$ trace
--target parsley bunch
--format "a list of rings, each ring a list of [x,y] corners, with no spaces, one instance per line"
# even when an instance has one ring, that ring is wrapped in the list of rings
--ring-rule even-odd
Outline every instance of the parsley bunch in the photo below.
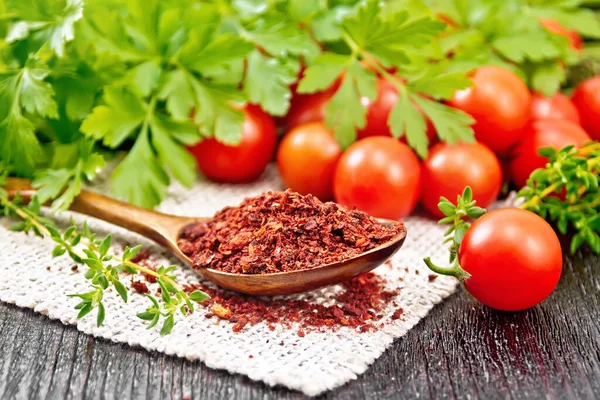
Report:
[[[255,103],[274,116],[284,116],[290,105],[291,85],[296,82],[301,65],[308,65],[300,92],[320,91],[341,75],[345,76],[327,111],[327,121],[343,148],[356,139],[356,129],[364,126],[366,111],[360,101],[361,96],[376,98],[375,74],[368,67],[410,65],[410,52],[417,52],[432,41],[446,27],[429,17],[414,18],[409,7],[391,13],[376,0],[354,1],[308,2],[293,0],[269,1],[123,0],[1,0],[0,9],[6,12],[0,23],[0,117],[0,156],[17,175],[34,179],[41,201],[55,199],[54,210],[66,209],[85,181],[93,180],[109,156],[118,149],[128,151],[112,174],[112,191],[118,197],[144,207],[154,207],[163,199],[172,176],[188,187],[196,179],[194,158],[184,148],[208,136],[230,145],[239,144],[244,115],[237,105]],[[471,117],[429,99],[447,98],[454,91],[470,84],[460,72],[449,73],[433,65],[405,85],[393,75],[385,75],[398,86],[402,99],[389,121],[396,136],[407,135],[408,141],[422,156],[427,152],[426,123],[418,107],[433,121],[443,141],[472,140]]]

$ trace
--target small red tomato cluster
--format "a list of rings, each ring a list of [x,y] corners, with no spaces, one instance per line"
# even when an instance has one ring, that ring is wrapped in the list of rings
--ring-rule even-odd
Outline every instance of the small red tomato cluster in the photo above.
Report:
[[[403,139],[394,139],[387,124],[388,116],[398,99],[397,89],[383,78],[378,78],[378,97],[373,101],[362,99],[367,111],[367,124],[358,133],[358,140],[345,151],[341,149],[324,120],[326,107],[334,91],[330,89],[314,95],[294,94],[290,111],[280,122],[287,130],[277,149],[276,161],[285,186],[303,194],[311,193],[324,201],[334,199],[345,206],[358,208],[376,217],[398,219],[409,215],[418,203],[433,217],[442,217],[437,205],[440,197],[455,198],[467,186],[472,187],[474,200],[482,207],[486,207],[496,200],[504,180],[511,180],[518,187],[523,187],[532,171],[545,165],[547,159],[537,154],[540,148],[548,146],[563,147],[570,144],[579,146],[592,139],[600,140],[600,75],[580,83],[570,98],[561,93],[548,97],[530,92],[520,78],[509,70],[494,66],[487,66],[476,69],[472,75],[473,86],[456,93],[448,104],[469,114],[474,118],[475,143],[436,143],[436,130],[429,120],[427,134],[432,144],[427,159],[420,161]],[[250,182],[258,178],[272,159],[277,146],[277,131],[275,121],[257,106],[249,105],[243,109],[245,116],[241,144],[230,147],[209,138],[189,149],[197,158],[199,167],[206,177],[217,182],[238,183]]]
[[[548,97],[538,93],[531,93],[520,77],[510,70],[496,66],[483,66],[471,73],[472,86],[456,92],[446,104],[474,117],[475,142],[451,144],[437,141],[435,125],[426,118],[430,146],[428,156],[421,161],[403,139],[394,139],[388,125],[389,116],[399,97],[397,86],[382,77],[377,78],[377,96],[374,100],[360,99],[367,112],[365,126],[357,132],[358,140],[345,150],[341,149],[325,119],[327,107],[339,86],[339,81],[320,93],[298,94],[294,85],[290,109],[285,117],[274,120],[257,106],[249,105],[244,108],[245,118],[241,143],[235,147],[227,146],[212,139],[205,140],[190,149],[197,158],[199,167],[209,179],[221,182],[246,182],[259,178],[276,151],[276,161],[284,186],[303,194],[312,194],[324,201],[333,199],[344,206],[355,207],[379,218],[400,219],[411,213],[418,203],[433,217],[444,217],[438,206],[441,196],[453,201],[468,186],[477,205],[485,208],[496,200],[505,181],[510,181],[517,187],[523,187],[534,170],[545,166],[548,160],[538,154],[540,148],[551,146],[559,148],[569,145],[580,146],[591,140],[600,140],[600,76],[587,79],[576,88],[571,98],[561,93]],[[551,226],[538,215],[518,209],[502,209],[485,214],[466,231],[458,252],[458,270],[469,277],[463,283],[474,297],[490,307],[503,310],[521,310],[535,305],[550,294],[559,280],[562,266],[562,255],[559,241]],[[581,37],[553,20],[545,19],[539,22],[548,30],[568,38],[576,51],[582,48]],[[286,131],[277,149],[276,124]],[[443,271],[436,272],[452,275],[456,268]]]
[[[594,121],[600,121],[600,88],[593,86],[600,76],[581,83],[572,100],[559,92],[550,98],[531,92],[517,75],[504,68],[488,66],[479,68],[472,74],[473,86],[457,92],[448,104],[469,114],[474,118],[475,143],[436,143],[436,132],[430,121],[427,133],[432,144],[427,158],[421,162],[403,140],[394,139],[387,124],[388,116],[398,99],[398,92],[394,86],[382,78],[378,80],[378,97],[373,102],[363,98],[363,103],[367,108],[367,124],[358,133],[358,140],[344,152],[337,145],[332,132],[324,123],[326,106],[332,95],[332,90],[312,95],[298,95],[294,97],[290,112],[283,122],[289,129],[278,150],[277,161],[282,178],[286,186],[301,193],[311,193],[324,200],[334,199],[344,205],[361,209],[377,217],[396,219],[404,217],[412,211],[419,200],[426,211],[434,217],[442,217],[437,205],[441,196],[453,199],[467,186],[471,186],[476,203],[485,208],[497,199],[504,180],[510,179],[519,187],[523,186],[533,170],[544,166],[547,160],[537,154],[540,148],[548,146],[563,147],[570,144],[581,145],[592,138],[600,138],[600,130]]]
[[[276,158],[281,177],[286,187],[303,194],[311,193],[324,201],[334,199],[345,206],[358,208],[376,217],[398,219],[409,215],[418,203],[433,217],[442,217],[437,205],[440,197],[455,198],[467,185],[472,188],[474,198],[481,207],[486,207],[496,200],[504,180],[510,180],[518,187],[523,187],[532,171],[545,165],[546,159],[538,155],[538,149],[548,146],[562,147],[572,144],[578,146],[592,139],[600,140],[600,76],[591,78],[578,85],[571,99],[560,92],[549,98],[529,91],[521,79],[509,70],[494,66],[486,66],[475,70],[472,75],[473,86],[455,93],[448,104],[471,115],[474,119],[475,143],[436,143],[437,136],[433,125],[429,120],[427,132],[431,145],[427,159],[420,161],[403,139],[394,139],[387,124],[390,112],[398,100],[398,90],[384,78],[377,78],[378,96],[374,101],[362,99],[367,111],[367,123],[358,133],[358,140],[345,151],[341,149],[324,120],[326,107],[336,88],[313,94],[294,94],[289,114],[278,122],[287,130],[277,149]],[[197,159],[199,167],[206,177],[216,182],[239,183],[249,182],[258,178],[272,159],[277,147],[277,129],[274,119],[253,104],[243,108],[245,116],[241,144],[232,147],[208,138],[190,149]]]
[[[357,132],[358,140],[344,151],[339,146],[332,131],[324,122],[328,104],[339,87],[340,79],[322,92],[311,94],[296,93],[296,85],[292,86],[291,106],[286,116],[274,119],[255,105],[248,105],[243,109],[245,116],[241,144],[229,146],[207,138],[189,150],[197,157],[199,167],[206,177],[217,182],[240,183],[253,181],[261,175],[275,153],[280,175],[286,187],[303,194],[312,194],[324,201],[332,199],[348,207],[356,207],[376,217],[398,219],[409,215],[418,203],[433,217],[442,217],[437,205],[440,197],[455,198],[467,185],[473,189],[473,198],[479,206],[486,207],[496,200],[504,181],[512,181],[516,187],[523,187],[533,170],[545,166],[546,159],[538,155],[538,149],[548,146],[580,145],[592,139],[600,140],[600,76],[586,80],[577,87],[571,98],[559,92],[550,98],[538,93],[531,93],[520,77],[510,70],[496,66],[483,66],[471,73],[472,86],[456,92],[446,104],[473,116],[476,143],[437,143],[437,132],[432,122],[426,118],[428,139],[431,145],[427,159],[420,161],[408,146],[404,137],[395,140],[388,124],[389,115],[400,97],[396,85],[379,76],[377,80],[377,96],[374,101],[364,97],[360,100],[367,110],[365,126]],[[583,43],[577,33],[566,29],[555,20],[544,19],[539,22],[548,30],[568,38],[574,49],[579,50]],[[277,124],[286,132],[277,149]]]

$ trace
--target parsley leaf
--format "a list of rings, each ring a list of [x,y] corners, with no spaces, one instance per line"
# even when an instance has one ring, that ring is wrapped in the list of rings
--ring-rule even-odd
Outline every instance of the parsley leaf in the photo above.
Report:
[[[83,17],[83,0],[51,1],[29,0],[14,0],[9,2],[9,7],[17,13],[21,20],[13,24],[10,28],[5,40],[9,43],[25,39],[31,34],[35,32],[38,36],[47,40],[49,47],[61,58],[65,53],[65,44],[74,39],[74,23]]]
[[[472,81],[462,72],[447,72],[442,69],[440,64],[425,69],[418,78],[410,81],[409,85],[411,89],[417,92],[428,95],[437,99],[450,99],[454,94],[456,90],[464,89],[472,85]]]
[[[193,156],[185,148],[181,146],[172,138],[173,136],[169,130],[169,126],[162,123],[160,119],[154,117],[150,120],[150,124],[152,131],[151,140],[154,148],[162,165],[168,167],[173,176],[179,180],[184,185],[189,187],[193,184],[196,178],[196,162]]]
[[[343,26],[355,45],[361,49],[375,55],[387,65],[398,65],[410,62],[406,54],[406,50],[426,44],[436,35],[445,29],[445,24],[427,17],[423,17],[415,20],[410,20],[410,14],[406,11],[402,11],[389,15],[384,20],[381,15],[381,7],[378,1],[370,0],[359,8],[355,16],[347,17],[344,22]]]
[[[429,141],[426,133],[427,127],[425,119],[419,110],[410,99],[407,90],[401,90],[397,102],[391,111],[388,120],[391,132],[393,136],[399,138],[406,135],[408,144],[416,151],[419,156],[424,157],[427,155]]]
[[[548,61],[536,64],[532,68],[530,80],[530,85],[534,90],[542,93],[547,96],[551,96],[559,90],[561,85],[566,79],[566,68],[558,61]]]
[[[40,144],[35,133],[35,127],[32,122],[19,113],[12,113],[0,123],[0,149],[2,153],[2,159],[6,162],[14,166],[15,172],[27,177],[32,177],[36,163],[41,151]]]
[[[33,174],[41,153],[41,147],[35,131],[36,125],[26,117],[23,112],[40,117],[57,118],[57,105],[53,98],[54,92],[51,86],[44,80],[48,74],[47,69],[35,68],[22,68],[18,73],[8,73],[0,76],[0,110],[4,110],[4,117],[0,124],[0,149],[2,149],[2,159],[8,163],[13,163],[16,172],[30,178]]]
[[[357,61],[347,67],[343,80],[339,89],[333,96],[326,108],[326,122],[328,126],[334,130],[336,139],[342,148],[346,148],[356,140],[356,128],[363,128],[366,123],[366,111],[361,102],[361,97],[366,97],[374,101],[377,94],[376,91],[375,77],[372,72],[365,69]]]
[[[288,54],[300,55],[304,55],[310,58],[318,54],[320,50],[318,46],[310,37],[306,30],[302,30],[296,25],[287,21],[283,21],[278,17],[269,17],[259,20],[250,26],[248,30],[242,33],[248,39],[264,49],[270,54],[277,57]]]
[[[518,34],[500,37],[493,42],[493,47],[508,59],[517,63],[521,63],[526,60],[535,61],[541,61],[547,59],[552,59],[561,55],[560,50],[549,37],[550,34],[540,31],[536,31],[526,34]]]
[[[129,92],[121,88],[115,87],[107,87],[104,94],[104,98],[107,104],[95,107],[92,112],[83,122],[81,126],[81,130],[86,136],[102,141],[104,145],[113,148],[119,147],[127,138],[131,136],[144,120],[145,116],[144,104],[135,96]]]
[[[89,182],[95,178],[104,165],[104,158],[99,154],[94,152],[94,142],[87,140],[81,140],[75,148],[76,152],[73,163],[69,163],[62,168],[56,169],[44,169],[37,172],[32,185],[38,189],[36,194],[41,204],[54,199],[52,206],[53,211],[63,211],[67,209],[75,197],[80,193],[82,184],[85,181]]]
[[[167,187],[169,183],[169,177],[163,169],[152,148],[149,136],[148,126],[144,125],[133,147],[121,163],[117,166],[112,175],[112,183],[113,191],[117,197],[127,200],[134,204],[144,207],[151,208],[160,203],[166,195]]]
[[[413,95],[411,99],[422,108],[424,112],[431,120],[440,138],[444,141],[454,144],[459,141],[468,142],[474,142],[475,139],[470,125],[474,124],[475,120],[469,115],[461,111],[421,97]]]
[[[348,56],[327,52],[314,59],[313,64],[304,71],[304,76],[300,81],[298,87],[298,93],[313,93],[324,90],[331,86],[342,73],[346,67],[347,63],[351,62],[351,60]]]
[[[299,63],[289,63],[282,59],[266,57],[255,50],[248,58],[248,63],[244,88],[247,94],[248,100],[256,104],[260,104],[263,110],[273,115],[279,116],[283,116],[289,108],[292,94],[289,86],[296,81],[299,68]]]
[[[41,117],[45,117],[54,119],[58,118],[57,105],[54,99],[54,90],[52,86],[43,80],[48,76],[50,71],[46,69],[38,68],[29,69],[27,68],[23,70],[20,96],[21,104],[26,112],[39,115]]]
[[[203,46],[204,37],[207,33],[204,31],[191,30],[190,35],[190,39],[183,47],[179,58],[186,67],[201,74],[207,70],[246,56],[253,48],[252,44],[241,38],[229,33],[223,34],[218,36],[213,40]]]

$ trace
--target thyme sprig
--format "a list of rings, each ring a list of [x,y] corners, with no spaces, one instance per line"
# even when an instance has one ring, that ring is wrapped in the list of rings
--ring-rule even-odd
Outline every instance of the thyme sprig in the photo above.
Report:
[[[462,281],[469,278],[471,275],[460,267],[458,257],[458,252],[464,236],[471,225],[468,219],[476,219],[486,213],[485,209],[477,206],[473,196],[472,189],[468,186],[464,188],[462,195],[457,195],[456,205],[451,202],[445,197],[441,197],[438,206],[440,210],[446,216],[438,221],[439,224],[451,224],[444,234],[445,239],[443,243],[450,243],[449,256],[450,267],[440,267],[433,263],[429,257],[423,258],[426,265],[433,271],[440,274],[454,276]]]
[[[56,244],[52,252],[53,257],[68,255],[74,262],[88,266],[85,278],[90,282],[91,290],[83,293],[70,294],[69,297],[76,297],[81,300],[75,307],[79,312],[76,318],[82,318],[97,308],[96,322],[98,326],[104,322],[106,310],[103,301],[105,291],[112,286],[124,302],[128,302],[128,290],[121,280],[123,273],[134,274],[142,273],[154,277],[160,288],[162,302],[151,295],[147,294],[152,304],[146,311],[137,314],[138,318],[149,322],[148,329],[154,327],[163,318],[161,334],[169,334],[175,323],[175,315],[179,310],[184,316],[194,311],[193,302],[201,302],[209,298],[207,294],[198,290],[188,294],[178,286],[172,273],[176,266],[160,267],[155,271],[132,261],[142,248],[142,246],[126,247],[120,256],[111,251],[112,236],[108,235],[100,240],[90,229],[85,221],[81,228],[72,220],[69,227],[61,233],[53,221],[40,215],[41,207],[37,197],[33,196],[27,205],[18,194],[11,199],[4,188],[8,171],[3,171],[0,175],[0,207],[4,216],[16,218],[20,220],[8,228],[13,231],[31,232],[40,237],[50,237]]]
[[[547,157],[549,161],[545,168],[537,169],[531,174],[526,187],[519,191],[518,197],[525,201],[520,207],[533,212],[550,221],[555,223],[560,233],[566,234],[569,228],[574,229],[575,233],[572,238],[570,246],[571,253],[575,252],[586,242],[595,253],[600,253],[600,207],[599,180],[598,176],[600,171],[600,142],[590,142],[582,147],[567,146],[559,150],[552,148],[544,148],[539,151],[540,155]]]

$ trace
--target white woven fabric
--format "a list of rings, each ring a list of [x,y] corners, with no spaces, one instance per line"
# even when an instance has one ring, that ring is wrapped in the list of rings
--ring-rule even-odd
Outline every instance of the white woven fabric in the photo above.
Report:
[[[245,375],[271,385],[281,385],[313,395],[335,388],[357,377],[397,338],[403,335],[441,301],[455,290],[456,282],[453,278],[441,277],[429,282],[429,272],[421,259],[428,254],[438,261],[447,259],[446,248],[441,246],[443,231],[434,221],[419,217],[406,218],[408,237],[403,247],[389,265],[380,266],[376,271],[387,279],[389,288],[401,290],[396,302],[405,310],[400,320],[392,320],[391,316],[397,307],[389,308],[384,321],[386,327],[376,332],[360,333],[346,327],[334,333],[307,333],[305,337],[299,337],[296,330],[287,330],[279,325],[273,332],[264,324],[248,325],[239,333],[232,332],[231,323],[203,317],[207,309],[199,307],[195,313],[183,319],[180,315],[171,335],[161,336],[158,329],[147,330],[143,322],[134,315],[150,305],[145,297],[133,293],[127,305],[111,291],[105,295],[106,318],[102,327],[95,326],[95,311],[78,322],[74,308],[78,299],[68,298],[66,294],[86,291],[89,287],[83,275],[85,267],[72,271],[73,262],[67,257],[51,258],[52,241],[6,230],[12,221],[0,220],[0,275],[0,300],[29,308],[67,324],[76,325],[77,329],[91,335],[183,357],[202,360],[207,366]],[[173,185],[170,189],[170,196],[160,207],[161,211],[184,215],[210,216],[226,205],[236,205],[244,198],[268,190],[282,188],[274,168],[270,167],[261,181],[250,185],[220,185],[200,181],[192,190]],[[109,224],[89,218],[90,227],[103,236],[111,232],[117,245],[142,244],[166,264],[181,264],[158,246],[141,237]],[[200,278],[190,269],[182,266],[177,270],[178,282],[195,282]],[[318,302],[326,302],[339,287],[334,286],[313,292]],[[79,223],[88,218],[73,214]],[[66,221],[70,215],[62,215],[59,220]],[[94,189],[103,191],[104,184]]]

